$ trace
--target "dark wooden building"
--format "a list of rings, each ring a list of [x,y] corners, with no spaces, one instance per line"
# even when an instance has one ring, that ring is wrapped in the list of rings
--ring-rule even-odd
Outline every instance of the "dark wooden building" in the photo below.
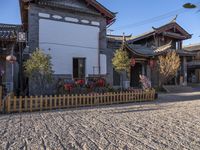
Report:
[[[189,56],[187,60],[188,64],[187,62],[188,74],[188,82],[193,83],[200,83],[200,43],[196,44],[193,44],[185,46],[183,49],[188,52],[193,53],[194,55],[190,57]]]
[[[134,66],[130,68],[131,72],[130,78],[127,78],[127,81],[130,81],[130,87],[137,87],[140,85],[139,80],[139,75],[142,74],[147,76],[151,81],[153,86],[158,86],[159,82],[159,78],[157,70],[152,67],[152,62],[156,62],[159,55],[164,55],[170,50],[176,51],[179,55],[181,60],[181,64],[180,68],[177,73],[176,77],[170,82],[167,84],[172,84],[187,85],[187,57],[193,56],[193,54],[187,51],[183,50],[182,45],[183,40],[191,38],[191,35],[186,31],[177,23],[175,19],[162,26],[157,28],[153,27],[153,30],[151,31],[135,37],[130,35],[131,36],[125,36],[125,46],[128,52],[129,52],[130,58],[134,58],[136,62]],[[113,52],[121,46],[123,40],[123,36],[108,35],[108,50]],[[113,70],[109,73],[114,77],[112,82],[114,86],[118,86],[120,82],[119,83],[120,76]]]
[[[0,24],[0,76],[1,74],[0,84],[4,86],[7,90],[8,92],[13,91],[13,90],[18,88],[18,73],[19,67],[18,63],[11,63],[5,59],[12,54],[17,57],[18,54],[17,35],[18,30],[19,32],[20,26],[16,25]]]

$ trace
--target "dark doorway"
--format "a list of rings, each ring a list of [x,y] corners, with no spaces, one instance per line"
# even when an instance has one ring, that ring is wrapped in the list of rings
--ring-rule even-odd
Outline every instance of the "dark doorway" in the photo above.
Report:
[[[114,70],[116,69],[113,69],[113,86],[120,86],[120,74],[119,73]]]
[[[140,81],[139,75],[142,74],[142,64],[138,63],[136,63],[134,67],[131,67],[131,82],[130,83],[131,87],[139,87],[140,85],[139,79]]]
[[[85,58],[73,58],[73,78],[76,79],[84,79],[85,77]]]

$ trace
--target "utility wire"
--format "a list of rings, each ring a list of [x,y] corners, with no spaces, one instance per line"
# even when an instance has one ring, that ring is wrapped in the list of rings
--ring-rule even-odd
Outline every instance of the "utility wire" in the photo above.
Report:
[[[114,27],[114,31],[122,30],[125,29],[135,27],[140,26],[151,23],[165,19],[178,14],[185,12],[187,10],[180,9],[179,10],[173,11],[159,16],[148,19],[134,23],[122,26],[115,28]]]
[[[122,26],[121,26],[114,28],[114,31],[117,31],[129,28],[137,27],[140,26],[151,23],[165,19],[175,15],[181,14],[189,10],[185,9],[186,8],[180,8],[178,9],[164,14],[148,19],[144,20],[134,23]],[[198,3],[196,3],[196,5],[200,4],[200,2]]]

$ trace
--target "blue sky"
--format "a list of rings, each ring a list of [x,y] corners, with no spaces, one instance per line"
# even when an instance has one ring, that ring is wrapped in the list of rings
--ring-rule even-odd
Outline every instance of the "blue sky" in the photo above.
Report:
[[[197,9],[191,10],[182,9],[182,5],[187,2],[198,3],[200,10],[200,0],[97,0],[101,3],[114,12],[118,12],[117,16],[117,20],[114,25],[109,28],[113,30],[112,34],[122,34],[123,32],[126,34],[131,34],[135,36],[144,32],[151,30],[153,26],[158,27],[168,22],[174,18],[177,13],[178,15],[177,22],[186,30],[193,35],[192,39],[185,41],[184,44],[200,43],[200,12],[197,14]],[[1,5],[0,14],[0,23],[17,24],[21,23],[19,7],[18,0],[1,0],[0,5]],[[145,21],[142,24],[141,21]]]

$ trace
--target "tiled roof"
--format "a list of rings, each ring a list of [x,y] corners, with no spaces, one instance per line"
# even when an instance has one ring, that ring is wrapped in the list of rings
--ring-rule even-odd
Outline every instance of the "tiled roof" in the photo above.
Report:
[[[198,44],[194,44],[188,45],[182,48],[185,50],[188,51],[200,51],[200,43],[196,43]]]
[[[128,44],[128,46],[132,52],[138,54],[138,55],[149,56],[154,56],[155,54],[154,50],[153,49],[142,45],[132,44]]]
[[[123,38],[126,38],[124,39],[129,40],[133,38],[133,36],[131,35],[126,35],[123,37],[123,35],[107,35],[107,39],[111,41],[113,40],[122,41],[123,41]]]
[[[169,43],[159,47],[154,50],[155,53],[160,53],[165,51],[171,48],[172,47],[171,43],[173,42],[169,42]]]
[[[129,42],[130,43],[134,42],[147,37],[152,36],[152,34],[156,31],[152,30],[147,32],[146,32],[136,36],[132,37]]]
[[[171,47],[171,42],[169,43],[164,45],[156,48],[152,47],[148,47],[144,45],[134,44],[127,44],[129,49],[134,53],[139,55],[146,56],[153,56],[160,55],[160,54],[168,52],[169,49],[170,51]],[[186,54],[185,52],[181,51],[182,53]]]
[[[186,39],[191,38],[191,35],[186,31],[174,20],[172,21],[170,21],[170,22],[159,27],[158,28],[152,27],[152,30],[151,30],[140,35],[136,36],[131,39],[130,39],[129,43],[133,43],[134,42],[148,37],[153,35],[154,34],[158,33],[162,31],[163,33],[162,29],[167,28],[165,27],[175,26],[181,30],[181,32],[186,36],[180,37]],[[176,36],[180,36],[177,34],[173,33],[175,37]]]
[[[5,24],[0,24],[0,40],[6,40],[10,41],[11,40],[15,40],[17,37],[17,30],[21,27],[19,25],[15,25]]]
[[[183,50],[177,50],[177,53],[181,56],[195,56],[196,54],[196,53]]]
[[[112,12],[100,3],[98,1],[94,0],[83,0],[87,3],[88,7],[89,5],[91,6],[99,12],[105,17],[106,17],[107,21],[107,24],[109,24],[113,22],[115,17],[116,17],[116,13]],[[25,3],[31,2],[35,2],[33,3],[37,2],[38,4],[38,2],[43,5],[52,6],[63,8],[65,8],[66,7],[63,1],[61,0],[19,0],[19,1],[21,5],[22,11],[24,11],[24,7]],[[79,10],[80,12],[80,9],[76,9]],[[22,19],[24,19],[23,16]],[[67,8],[69,8],[68,6]]]

